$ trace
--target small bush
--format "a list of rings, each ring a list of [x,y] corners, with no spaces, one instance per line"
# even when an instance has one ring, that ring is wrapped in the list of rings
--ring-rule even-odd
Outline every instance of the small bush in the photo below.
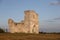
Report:
[[[4,33],[5,32],[1,27],[0,29],[0,33]]]

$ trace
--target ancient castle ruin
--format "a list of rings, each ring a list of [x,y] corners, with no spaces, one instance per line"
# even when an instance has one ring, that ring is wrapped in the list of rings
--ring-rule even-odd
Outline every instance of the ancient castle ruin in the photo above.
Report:
[[[17,23],[15,22],[11,19],[8,20],[8,22],[10,33],[37,33],[38,35],[39,31],[39,26],[38,15],[35,11],[31,10],[26,10],[25,12],[24,10],[25,17],[24,15],[24,20],[20,21],[22,22]]]

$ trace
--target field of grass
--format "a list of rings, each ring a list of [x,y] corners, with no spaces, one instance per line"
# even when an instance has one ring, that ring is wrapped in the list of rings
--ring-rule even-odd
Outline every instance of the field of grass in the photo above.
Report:
[[[43,33],[37,34],[30,34],[18,33],[12,33],[14,34],[8,33],[0,33],[0,40],[60,40],[60,34],[41,34]]]

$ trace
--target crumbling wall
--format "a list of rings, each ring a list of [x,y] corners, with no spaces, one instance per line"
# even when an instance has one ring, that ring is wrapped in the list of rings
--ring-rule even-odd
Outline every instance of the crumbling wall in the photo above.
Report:
[[[11,19],[9,19],[8,22],[9,27],[9,31],[12,33],[16,33],[17,31],[17,33],[24,32],[23,29],[24,31],[24,23],[20,22],[22,23],[16,23]]]

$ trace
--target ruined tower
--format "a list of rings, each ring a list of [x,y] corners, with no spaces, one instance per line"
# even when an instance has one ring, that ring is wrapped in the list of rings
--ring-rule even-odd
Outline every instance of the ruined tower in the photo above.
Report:
[[[38,33],[38,25],[39,27],[38,19],[38,15],[35,11],[31,10],[27,10],[29,11],[24,11],[25,13],[25,19],[24,17],[25,22],[24,23],[26,28],[27,26],[29,31],[27,32],[34,33]]]
[[[9,28],[10,32],[13,33],[17,32],[17,33],[21,32],[26,33],[39,33],[39,26],[38,15],[35,11],[31,10],[27,10],[23,12],[25,13],[24,19],[21,23],[17,23],[15,22],[11,19],[8,20]]]

